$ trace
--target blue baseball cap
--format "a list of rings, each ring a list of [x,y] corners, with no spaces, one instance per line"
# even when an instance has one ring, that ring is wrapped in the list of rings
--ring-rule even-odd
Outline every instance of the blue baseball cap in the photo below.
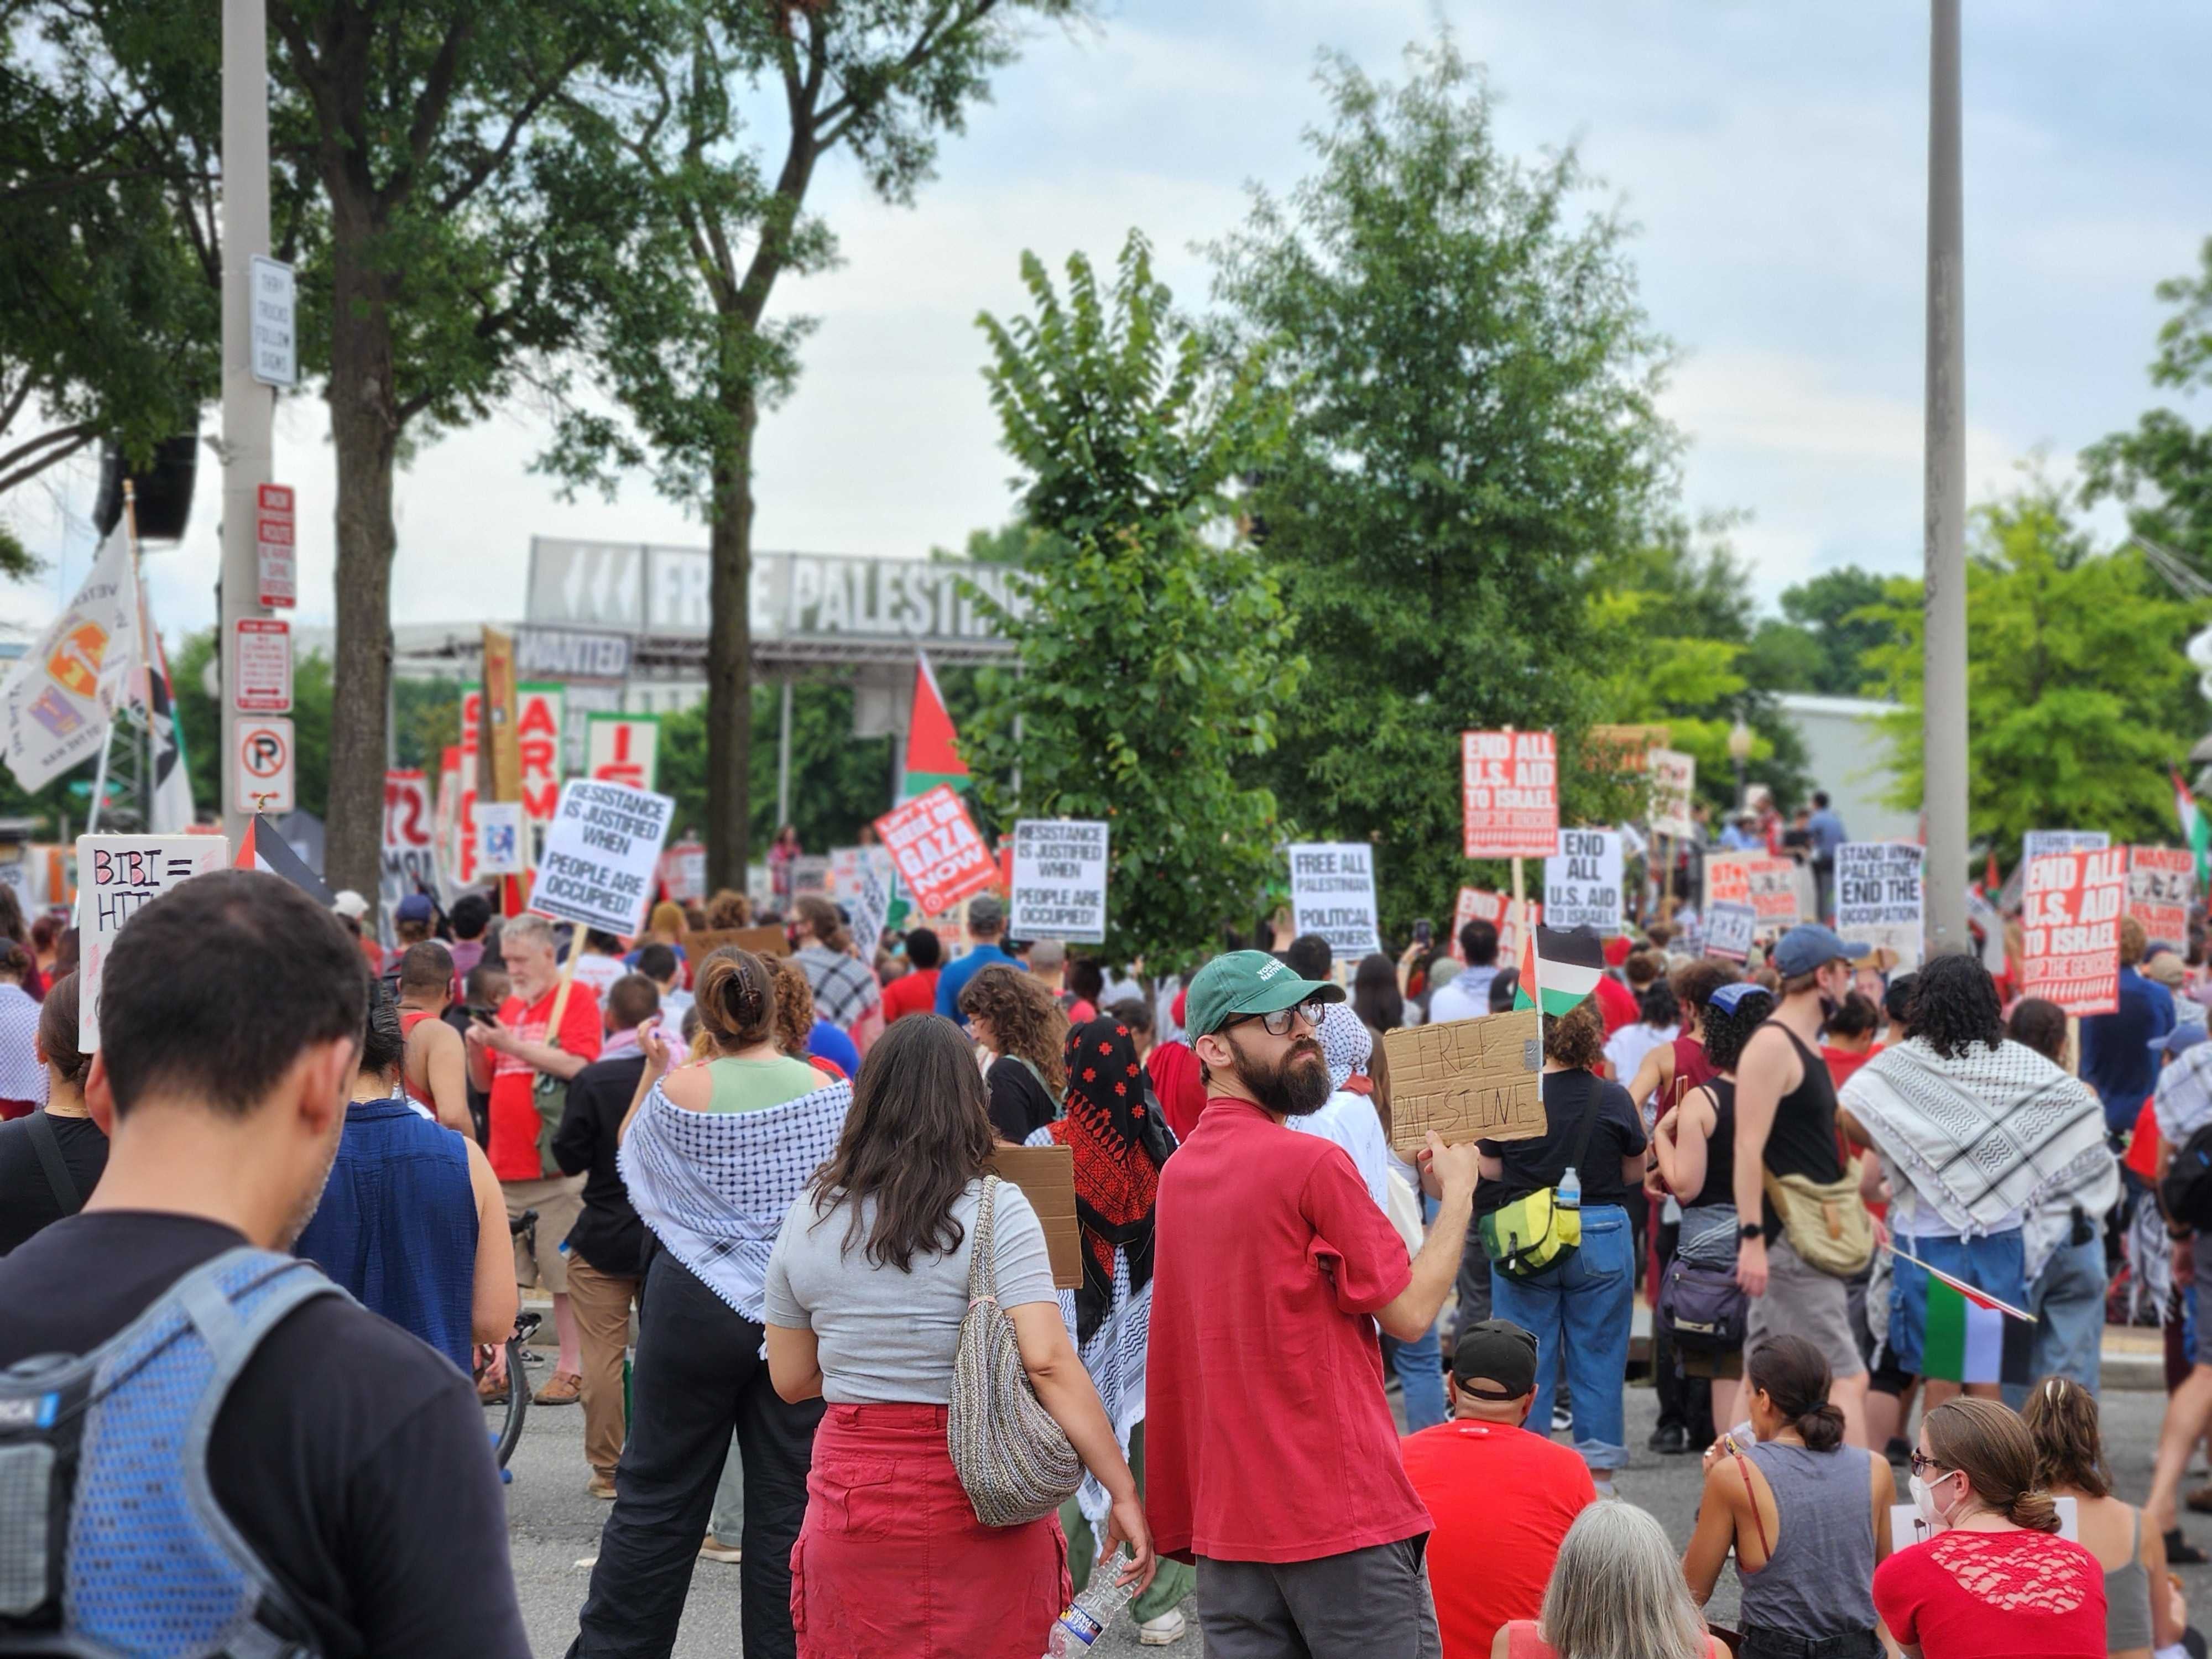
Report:
[[[1775,945],[1767,960],[1784,980],[1808,975],[1835,961],[1856,962],[1869,955],[1874,948],[1870,944],[1845,942],[1832,928],[1818,924],[1803,924],[1790,929]]]
[[[2200,1024],[2181,1023],[2162,1036],[2150,1040],[2147,1047],[2154,1053],[2173,1058],[2206,1041],[2208,1036],[2207,1026]]]

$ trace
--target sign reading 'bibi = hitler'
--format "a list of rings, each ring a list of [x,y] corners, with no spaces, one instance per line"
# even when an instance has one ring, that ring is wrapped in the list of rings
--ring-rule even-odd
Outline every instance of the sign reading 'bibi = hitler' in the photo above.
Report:
[[[1462,732],[1462,781],[1465,857],[1551,857],[1559,852],[1558,766],[1555,738],[1551,732]]]

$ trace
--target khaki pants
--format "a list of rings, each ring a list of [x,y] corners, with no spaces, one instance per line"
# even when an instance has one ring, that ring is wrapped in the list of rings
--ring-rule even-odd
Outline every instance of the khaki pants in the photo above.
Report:
[[[501,1182],[507,1216],[511,1222],[530,1208],[539,1212],[532,1231],[514,1239],[515,1271],[518,1286],[526,1289],[539,1285],[552,1295],[568,1292],[568,1259],[560,1249],[582,1208],[581,1192],[586,1176],[581,1176],[524,1181]]]
[[[636,1279],[603,1274],[573,1251],[568,1260],[568,1292],[580,1340],[586,1459],[596,1474],[612,1479],[627,1436],[622,1370],[629,1334],[629,1314],[640,1284]]]

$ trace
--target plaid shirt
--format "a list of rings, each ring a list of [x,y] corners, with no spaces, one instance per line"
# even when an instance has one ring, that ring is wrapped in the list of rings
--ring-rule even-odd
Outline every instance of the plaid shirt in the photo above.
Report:
[[[849,1029],[855,1020],[880,1002],[881,989],[872,969],[857,959],[812,944],[797,951],[793,959],[807,975],[820,1017],[842,1029]]]

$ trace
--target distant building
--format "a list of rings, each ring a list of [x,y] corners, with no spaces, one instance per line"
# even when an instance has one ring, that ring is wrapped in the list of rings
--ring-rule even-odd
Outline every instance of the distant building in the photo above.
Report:
[[[1852,841],[1918,840],[1920,828],[1918,812],[1889,805],[1888,799],[1899,783],[1891,758],[1892,744],[1881,722],[1899,711],[1899,705],[1876,700],[1793,694],[1778,697],[1778,707],[1803,739],[1808,753],[1806,769],[1814,787],[1827,792]]]

